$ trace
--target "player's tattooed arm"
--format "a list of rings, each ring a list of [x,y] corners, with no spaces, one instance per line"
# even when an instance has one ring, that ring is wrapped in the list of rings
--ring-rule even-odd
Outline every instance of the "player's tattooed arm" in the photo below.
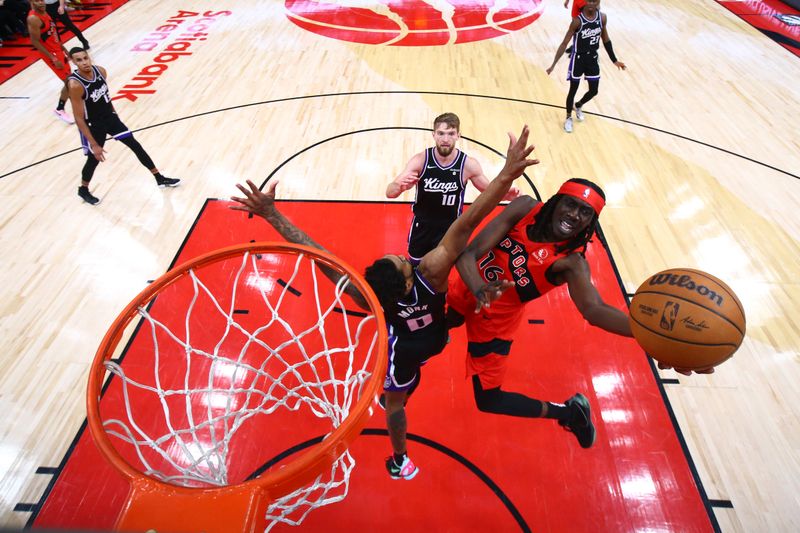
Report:
[[[233,205],[230,209],[248,212],[263,218],[288,242],[305,245],[327,252],[329,251],[316,242],[307,234],[295,225],[278,210],[274,203],[277,180],[269,182],[266,192],[262,192],[252,181],[247,180],[249,189],[240,184],[235,185],[246,196],[230,198],[242,205]],[[361,309],[370,309],[366,299],[356,287],[350,282],[345,291]],[[317,263],[325,276],[335,283],[339,282],[343,275],[342,273],[321,263]]]

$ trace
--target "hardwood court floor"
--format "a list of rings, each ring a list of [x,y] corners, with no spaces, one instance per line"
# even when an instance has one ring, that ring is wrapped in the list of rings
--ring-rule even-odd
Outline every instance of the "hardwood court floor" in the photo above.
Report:
[[[602,79],[599,96],[586,107],[588,117],[571,136],[562,132],[565,60],[549,78],[544,72],[569,22],[559,1],[546,0],[540,18],[523,29],[495,39],[430,47],[375,46],[342,41],[313,34],[288,21],[283,2],[197,0],[180,8],[194,12],[230,10],[208,25],[207,36],[163,70],[153,67],[159,49],[146,50],[154,32],[178,12],[172,3],[133,0],[87,30],[95,62],[108,68],[113,93],[148,82],[148,93],[115,102],[121,116],[162,169],[185,180],[178,190],[159,190],[123,145],[108,143],[109,160],[98,168],[92,189],[104,200],[96,209],[80,203],[75,194],[82,162],[75,129],[51,118],[59,83],[40,62],[0,85],[0,194],[1,290],[0,431],[0,525],[17,526],[27,523],[31,503],[39,502],[51,478],[45,468],[59,465],[85,416],[83,395],[89,361],[111,320],[137,292],[166,269],[207,197],[230,197],[238,180],[262,180],[280,166],[283,198],[381,200],[386,183],[430,140],[424,129],[440,111],[453,110],[462,118],[463,149],[478,159],[490,177],[500,168],[508,131],[530,123],[541,164],[529,173],[542,195],[549,196],[566,177],[588,176],[605,187],[609,201],[601,222],[628,293],[649,275],[664,268],[686,266],[708,271],[729,283],[741,298],[748,316],[748,336],[736,356],[708,377],[661,373],[674,413],[709,498],[721,502],[714,512],[722,532],[800,530],[800,469],[798,405],[800,232],[800,145],[794,111],[800,107],[799,60],[711,0],[670,2],[611,0],[603,3],[616,52],[630,70],[616,73],[601,50]]]

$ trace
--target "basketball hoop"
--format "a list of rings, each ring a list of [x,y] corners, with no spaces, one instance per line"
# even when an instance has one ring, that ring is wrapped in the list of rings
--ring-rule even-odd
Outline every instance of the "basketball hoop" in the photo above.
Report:
[[[384,381],[388,340],[382,310],[374,293],[356,270],[328,253],[301,245],[268,242],[235,246],[208,253],[172,269],[144,289],[115,320],[100,345],[92,364],[87,393],[88,422],[92,437],[105,458],[130,482],[129,495],[114,529],[124,531],[195,532],[267,531],[279,523],[298,524],[313,509],[345,498],[354,461],[347,450],[371,414],[371,407]],[[355,289],[367,300],[370,310],[366,312],[355,311],[345,291]],[[101,391],[107,371],[113,376]],[[334,272],[335,283],[325,276]]]

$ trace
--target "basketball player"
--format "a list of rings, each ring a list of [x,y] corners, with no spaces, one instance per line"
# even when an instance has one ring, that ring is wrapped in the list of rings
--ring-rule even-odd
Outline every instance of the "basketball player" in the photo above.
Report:
[[[584,115],[582,109],[585,104],[598,94],[600,75],[600,70],[597,52],[601,38],[608,54],[615,66],[622,70],[626,70],[626,65],[616,58],[607,29],[607,16],[599,11],[600,0],[586,0],[585,4],[577,17],[573,18],[564,39],[557,50],[552,64],[546,71],[550,74],[565,51],[570,41],[572,41],[572,48],[567,78],[570,83],[570,87],[566,101],[566,118],[563,129],[570,134],[573,130],[572,114],[574,99],[580,84],[581,77],[585,78],[589,85],[589,89],[574,106],[577,120],[584,121]]]
[[[365,278],[377,295],[385,314],[389,335],[389,362],[384,387],[387,426],[394,454],[386,459],[386,468],[393,479],[412,479],[419,470],[408,456],[406,444],[407,423],[405,404],[408,395],[419,383],[421,366],[444,349],[448,337],[445,319],[445,296],[450,271],[458,256],[465,247],[471,234],[482,220],[502,199],[508,192],[514,179],[522,175],[525,168],[539,162],[528,158],[534,146],[527,146],[529,130],[526,125],[517,141],[511,133],[506,163],[498,175],[478,197],[469,209],[452,224],[436,247],[422,257],[418,265],[414,266],[406,257],[389,254],[377,260],[365,270]],[[242,205],[231,207],[261,216],[289,241],[324,249],[278,212],[274,205],[274,182],[264,194],[249,180],[249,189],[236,185],[246,197],[231,197]],[[509,282],[501,281],[483,288],[495,297],[510,286]],[[367,307],[361,297],[353,299],[360,305]]]
[[[595,232],[598,217],[605,204],[605,197],[601,188],[587,179],[570,179],[544,204],[526,195],[513,201],[475,237],[456,262],[459,275],[451,277],[447,298],[449,323],[456,326],[466,322],[468,343],[468,371],[472,378],[475,401],[480,411],[521,417],[553,419],[575,435],[581,447],[588,448],[594,443],[595,433],[589,402],[583,394],[577,393],[562,404],[543,401],[520,394],[502,390],[508,356],[526,304],[560,286],[566,285],[571,299],[584,318],[592,325],[618,335],[632,337],[627,313],[605,303],[593,283],[589,265],[584,256],[587,244]],[[494,287],[499,280],[514,287],[499,296]]]
[[[543,204],[527,196],[518,198],[480,232],[464,251],[456,264],[460,277],[453,277],[448,295],[450,320],[458,324],[466,321],[468,342],[468,371],[472,378],[476,404],[480,411],[531,418],[552,418],[574,433],[582,447],[589,448],[596,438],[588,401],[580,392],[562,404],[542,401],[501,389],[514,333],[520,324],[526,303],[565,283],[571,298],[582,315],[592,324],[619,335],[632,336],[626,313],[604,303],[592,282],[589,266],[583,255],[605,201],[602,189],[587,180],[572,179],[566,182],[556,195]],[[485,291],[486,282],[500,279],[514,283],[514,288],[495,301]]]
[[[396,198],[403,192],[416,186],[416,195],[412,210],[414,215],[408,237],[408,253],[412,263],[418,263],[425,254],[436,247],[452,223],[462,212],[467,181],[471,181],[479,191],[485,191],[489,183],[478,161],[455,147],[460,137],[460,119],[455,113],[444,113],[434,119],[432,136],[436,145],[412,156],[404,169],[386,188],[387,198]],[[503,200],[511,200],[519,196],[519,189],[512,186]]]
[[[119,141],[132,150],[142,165],[149,169],[159,187],[177,187],[180,179],[163,176],[156,167],[151,158],[119,118],[111,102],[109,88],[106,81],[107,73],[103,67],[93,65],[88,53],[83,48],[75,47],[69,51],[70,58],[78,68],[68,79],[69,96],[71,101],[81,138],[81,142],[87,159],[82,170],[81,183],[77,195],[86,202],[92,205],[98,204],[100,200],[89,192],[88,187],[97,165],[105,159],[103,147],[106,141],[106,135],[110,135],[114,139]]]
[[[57,107],[54,112],[57,117],[68,124],[74,123],[73,119],[64,109],[68,97],[66,81],[71,72],[67,59],[66,50],[61,43],[54,23],[46,11],[45,0],[31,0],[31,9],[28,14],[27,25],[31,43],[37,50],[45,63],[56,75],[62,82],[62,86]]]
[[[573,0],[572,4],[571,13],[571,19],[577,18],[581,11],[586,2],[585,0]],[[570,55],[572,52],[572,46],[566,48],[565,53],[566,55]],[[565,0],[564,4],[564,8],[568,8],[569,4],[569,0]]]

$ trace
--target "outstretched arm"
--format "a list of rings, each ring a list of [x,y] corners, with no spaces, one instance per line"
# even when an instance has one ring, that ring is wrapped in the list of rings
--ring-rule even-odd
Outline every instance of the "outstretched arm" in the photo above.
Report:
[[[534,149],[534,145],[528,146],[529,127],[525,125],[518,140],[509,132],[509,145],[505,165],[498,175],[478,197],[468,210],[452,224],[437,247],[423,257],[420,264],[421,273],[429,280],[436,290],[446,291],[448,275],[457,258],[465,249],[472,233],[483,220],[494,208],[509,190],[514,180],[520,176],[527,167],[539,163],[537,159],[527,159]]]
[[[417,183],[423,167],[425,158],[425,153],[421,152],[411,158],[401,173],[387,186],[386,195],[389,198],[396,198],[403,192],[414,187]]]
[[[553,264],[553,271],[562,274],[567,282],[570,295],[577,308],[589,323],[612,333],[632,337],[628,314],[604,302],[592,282],[588,263],[582,255],[575,253]],[[710,374],[714,372],[714,367],[695,370],[679,368],[674,368],[675,371],[688,376],[694,372],[700,374]],[[662,363],[658,362],[658,369],[670,369],[671,367]]]
[[[605,303],[592,282],[589,264],[581,254],[573,253],[553,264],[552,269],[553,273],[561,276],[567,283],[570,296],[582,316],[592,325],[622,336],[632,337],[629,321],[627,313]]]
[[[557,50],[553,61],[550,67],[546,69],[548,76],[553,70],[557,63],[564,53],[569,43],[573,36],[578,30],[580,26],[580,20],[576,16],[572,21],[561,44],[559,46]]]
[[[289,242],[306,245],[324,251],[328,251],[295,225],[281,213],[277,209],[274,203],[277,180],[270,181],[266,193],[259,190],[257,186],[251,181],[247,180],[249,190],[240,184],[235,185],[246,197],[230,197],[241,205],[230,206],[230,209],[248,212],[263,218],[285,239]],[[345,292],[351,296],[356,304],[363,309],[370,309],[364,297],[353,284],[348,284]],[[338,271],[323,264],[319,264],[322,271],[333,283],[338,283],[343,275]]]

